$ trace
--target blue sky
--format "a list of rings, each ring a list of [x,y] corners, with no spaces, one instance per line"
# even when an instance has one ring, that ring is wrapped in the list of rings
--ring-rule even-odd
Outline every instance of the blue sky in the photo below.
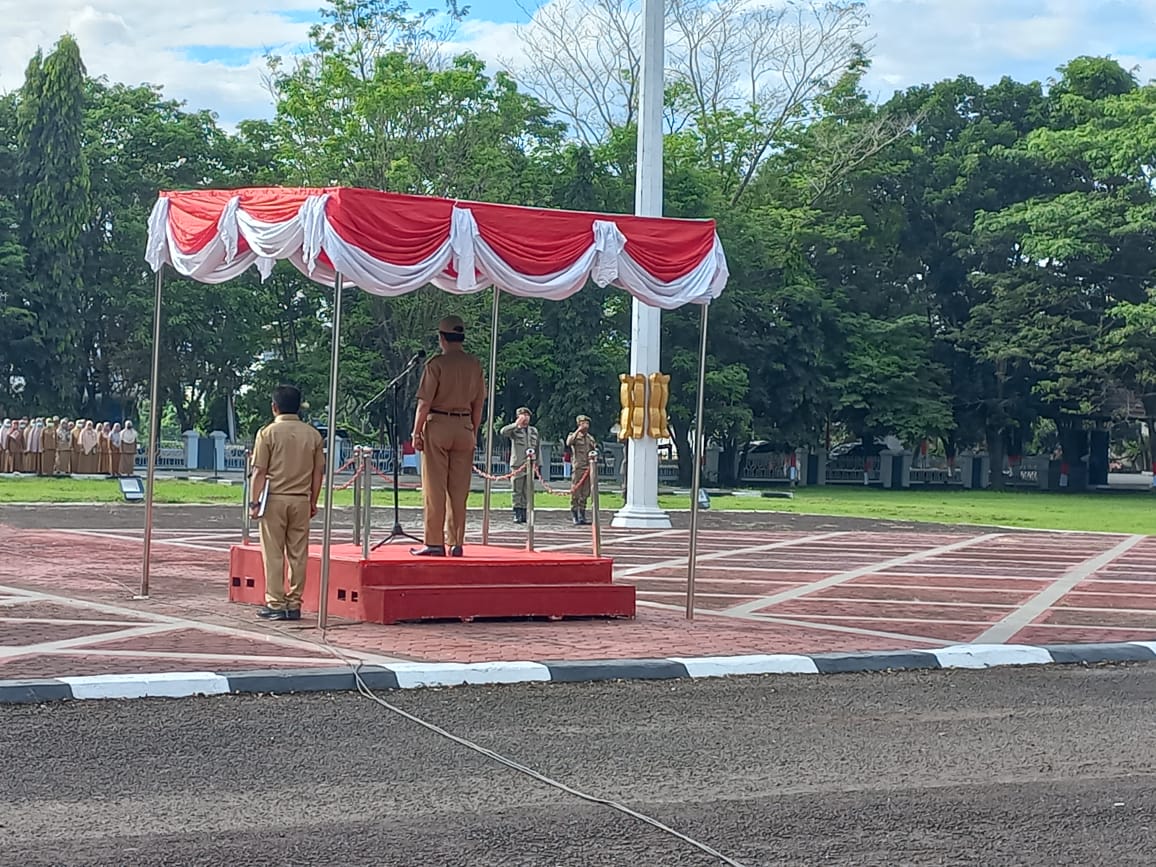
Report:
[[[153,82],[194,108],[211,108],[228,126],[245,117],[269,116],[271,103],[262,85],[263,55],[268,51],[291,52],[300,48],[322,0],[36,0],[0,0],[0,58],[0,91],[17,87],[27,60],[38,46],[49,47],[65,30],[76,34],[90,72],[130,83]],[[867,0],[874,40],[871,71],[866,82],[869,92],[881,97],[911,85],[966,73],[989,83],[1007,74],[1020,79],[1047,79],[1058,65],[1080,54],[1109,54],[1129,66],[1138,66],[1142,81],[1156,75],[1156,0]],[[516,25],[528,19],[512,0],[472,0],[470,14],[452,41],[451,50],[470,49],[493,65],[517,61],[520,48]],[[440,6],[440,0],[425,0],[431,6]]]

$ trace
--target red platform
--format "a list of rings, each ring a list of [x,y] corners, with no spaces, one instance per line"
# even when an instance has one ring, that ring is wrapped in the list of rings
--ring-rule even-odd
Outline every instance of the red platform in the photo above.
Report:
[[[467,545],[463,558],[414,558],[409,552],[410,544],[382,545],[365,560],[360,545],[332,545],[328,612],[340,618],[387,624],[415,620],[540,617],[635,617],[635,587],[613,584],[612,559],[571,553],[535,552],[490,546]],[[231,548],[229,598],[233,602],[264,605],[264,572],[259,545],[242,545]],[[311,546],[303,611],[314,612],[318,610],[321,546]]]

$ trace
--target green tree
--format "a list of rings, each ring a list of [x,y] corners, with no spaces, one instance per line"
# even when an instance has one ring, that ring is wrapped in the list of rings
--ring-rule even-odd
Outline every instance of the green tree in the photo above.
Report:
[[[1113,60],[1080,57],[1064,68],[1049,97],[1050,123],[1026,135],[1010,156],[1031,165],[1045,181],[1035,194],[995,211],[978,213],[971,242],[991,263],[984,273],[973,274],[972,283],[985,288],[989,295],[972,314],[987,326],[983,341],[991,354],[1001,354],[1027,366],[1035,377],[1031,392],[1059,429],[1068,459],[1079,457],[1064,434],[1088,414],[1103,414],[1105,399],[1116,386],[1105,367],[1105,340],[1112,354],[1121,348],[1109,336],[1121,323],[1113,311],[1119,309],[1136,321],[1135,306],[1144,304],[1156,269],[1156,205],[1151,184],[1153,157],[1156,152],[1156,86],[1141,87]]]
[[[37,346],[28,359],[24,372],[32,407],[44,409],[75,405],[79,319],[77,303],[83,288],[84,251],[80,241],[89,219],[89,169],[83,152],[84,134],[85,71],[77,44],[71,36],[64,36],[42,63],[39,53],[30,64],[21,97],[20,148],[25,245],[31,286],[27,306],[35,318]]]

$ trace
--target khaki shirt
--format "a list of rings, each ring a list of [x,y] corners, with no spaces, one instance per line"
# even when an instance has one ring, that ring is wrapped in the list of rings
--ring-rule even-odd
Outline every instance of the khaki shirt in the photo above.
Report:
[[[526,458],[526,451],[531,448],[535,450],[536,456],[535,460],[540,462],[542,456],[539,447],[539,434],[537,428],[532,425],[525,427],[518,427],[515,422],[502,427],[499,435],[509,438],[512,444],[510,465],[512,470],[523,463]]]
[[[481,362],[475,357],[462,351],[451,351],[431,358],[425,366],[417,393],[417,399],[427,402],[433,414],[471,414],[473,404],[483,402],[486,397],[486,387]]]
[[[319,431],[311,425],[302,422],[296,414],[283,414],[276,417],[275,421],[260,430],[255,440],[252,458],[253,468],[265,471],[269,485],[269,494],[274,495],[307,496],[311,494],[312,477],[315,471],[323,470],[325,461],[323,440]],[[260,492],[254,492],[254,499],[260,496]]]
[[[589,433],[581,434],[576,431],[567,436],[566,444],[571,450],[571,462],[576,471],[580,473],[588,466],[590,455],[597,447],[597,439]]]

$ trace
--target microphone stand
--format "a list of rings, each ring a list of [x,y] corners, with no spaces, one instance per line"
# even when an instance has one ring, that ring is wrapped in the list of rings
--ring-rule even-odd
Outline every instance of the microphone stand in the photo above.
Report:
[[[419,353],[412,358],[406,368],[366,404],[366,409],[392,389],[391,465],[393,472],[393,506],[394,522],[390,534],[372,546],[371,551],[400,538],[407,539],[419,543],[423,541],[404,530],[400,521],[399,500],[399,480],[401,467],[400,456],[401,452],[400,435],[400,385],[425,357],[424,353]]]

